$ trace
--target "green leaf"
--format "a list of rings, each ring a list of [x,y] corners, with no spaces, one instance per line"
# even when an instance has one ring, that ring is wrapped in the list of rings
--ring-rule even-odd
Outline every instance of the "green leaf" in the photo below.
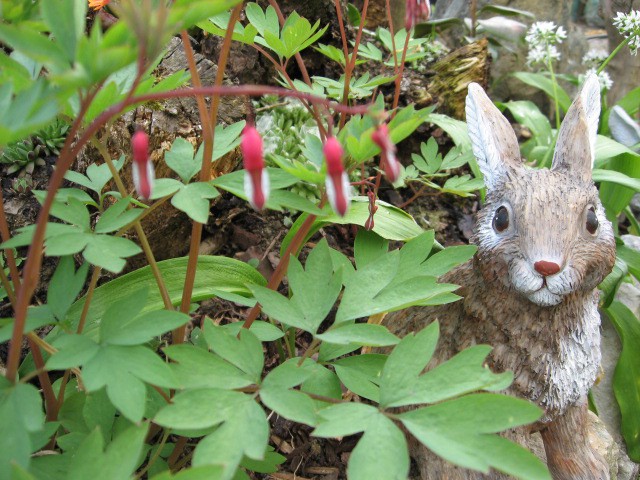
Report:
[[[354,244],[354,257],[356,265],[358,269],[362,268],[373,260],[375,260],[388,251],[388,241],[374,232],[363,229],[359,229]]]
[[[635,461],[640,461],[640,420],[636,414],[640,405],[640,385],[637,380],[640,376],[640,362],[637,354],[640,343],[640,321],[635,316],[625,305],[618,301],[614,301],[605,311],[606,315],[612,322],[622,342],[622,350],[613,376],[613,388],[622,416],[621,429],[627,448],[629,456]]]
[[[129,478],[139,465],[149,425],[145,423],[139,426],[132,426],[123,431],[107,446],[105,452],[103,439],[99,429],[93,430],[81,444],[78,450],[71,459],[69,471],[67,478],[71,480],[85,480],[89,478]]]
[[[415,382],[430,360],[435,350],[439,336],[439,327],[438,322],[434,322],[416,334],[410,333],[404,337],[389,356],[382,371],[380,382],[380,406],[384,408],[407,404],[404,402],[413,395]]]
[[[210,204],[210,200],[219,196],[219,192],[209,182],[197,182],[186,185],[175,194],[171,200],[172,205],[184,212],[192,219],[206,225],[209,214]]]
[[[106,235],[93,235],[83,253],[84,258],[92,264],[101,267],[114,273],[120,273],[126,264],[125,258],[141,253],[142,249],[132,241],[125,238]]]
[[[183,183],[187,184],[200,170],[201,166],[201,161],[194,157],[194,147],[190,142],[178,136],[173,143],[170,150],[165,153],[165,162],[171,169],[179,175]]]
[[[264,363],[264,356],[261,342],[258,339],[250,330],[242,328],[239,339],[231,334],[225,329],[216,325],[212,321],[208,321],[204,330],[204,336],[210,348],[218,355],[240,369],[251,377],[255,383],[259,383]]]
[[[132,422],[136,423],[142,420],[146,408],[147,394],[145,384],[138,378],[132,374],[126,371],[119,372],[117,381],[108,382],[106,389],[109,398],[114,407],[126,418]]]
[[[199,256],[193,290],[192,301],[197,302],[213,297],[219,291],[234,293],[245,296],[251,295],[248,285],[263,285],[267,282],[256,269],[245,263],[231,258],[211,256]],[[146,302],[142,306],[141,313],[164,309],[164,303],[157,288],[156,281],[150,267],[147,266],[117,278],[95,289],[87,317],[84,333],[92,338],[97,338],[97,329],[100,321],[111,304],[116,303],[129,296],[131,291],[147,288],[149,293]],[[183,257],[158,262],[158,267],[161,272],[173,305],[178,305],[181,301],[188,258]],[[67,316],[70,330],[76,328],[86,299],[83,297],[72,305]]]
[[[147,383],[160,387],[175,388],[178,382],[169,366],[154,352],[148,348],[141,346],[126,346],[106,345],[101,347],[97,354],[84,364],[82,371],[84,383],[88,392],[92,392],[107,386],[109,397],[113,400],[112,394],[116,396],[121,393],[118,389],[119,385],[110,386],[119,382],[121,376],[126,376],[130,374]],[[144,412],[144,405],[136,407]],[[133,421],[138,421],[140,418],[129,418]],[[130,383],[134,382],[127,377]],[[108,391],[111,386],[112,392]]]
[[[270,323],[265,321],[254,321],[249,329],[261,342],[271,342],[283,337],[284,333],[281,329]],[[243,322],[236,322],[222,326],[231,334],[237,336],[243,327]]]
[[[260,397],[265,406],[273,410],[285,418],[292,421],[302,423],[313,427],[317,421],[316,405],[309,396],[304,393],[297,390],[292,390],[284,389],[278,386],[269,386],[260,389]]]
[[[273,473],[278,470],[278,466],[286,461],[286,457],[275,452],[273,448],[269,445],[265,454],[265,458],[262,460],[255,460],[248,458],[244,458],[241,463],[242,467],[251,471],[259,473]]]
[[[109,343],[110,337],[120,338],[121,325],[128,319],[134,318],[139,314],[143,307],[147,297],[148,290],[144,287],[143,289],[126,292],[124,296],[112,302],[104,313],[100,323],[100,343]]]
[[[384,255],[348,276],[344,282],[345,287],[340,306],[336,315],[336,322],[340,323],[350,320],[379,313],[397,310],[426,302],[431,298],[437,295],[453,291],[457,287],[447,284],[438,284],[435,276],[427,276],[419,271],[408,278],[404,272],[399,270],[401,255],[397,249]]]
[[[66,256],[61,258],[55,271],[50,281],[47,296],[47,303],[52,312],[58,320],[63,320],[71,306],[83,287],[87,275],[89,264],[84,262],[76,272],[73,257]]]
[[[360,396],[366,398],[375,402],[379,402],[379,385],[381,373],[387,359],[387,355],[373,354],[364,354],[355,356],[348,357],[338,360],[333,363],[336,373],[346,388]]]
[[[44,423],[44,414],[40,394],[33,385],[19,383],[13,386],[3,376],[0,380],[0,429],[8,434],[0,435],[0,472],[8,472],[12,463],[28,469],[30,461],[30,454],[33,452],[30,433],[34,433],[42,430]],[[11,478],[7,476],[3,478]]]
[[[101,215],[96,224],[95,229],[95,233],[108,233],[116,231],[136,220],[144,211],[141,209],[133,209],[127,210],[127,208],[131,202],[130,196],[117,201],[115,204],[110,207]]]
[[[205,465],[197,467],[189,467],[191,468],[181,470],[174,475],[169,471],[153,476],[150,480],[217,480],[223,477],[223,466],[219,465]]]
[[[85,363],[98,353],[99,347],[95,342],[85,336],[72,334],[59,337],[52,345],[58,349],[58,352],[53,354],[46,363],[47,368],[53,370],[63,370],[79,366]]]
[[[149,312],[136,317],[126,315],[117,319],[110,317],[113,329],[110,332],[108,338],[101,339],[109,344],[118,345],[135,345],[148,342],[154,338],[181,326],[190,321],[190,316],[177,311],[159,310],[160,311]],[[105,314],[103,321],[103,326],[107,318]]]
[[[375,214],[373,231],[384,239],[406,241],[423,233],[422,229],[409,214],[381,200],[376,200],[378,208]],[[347,213],[344,217],[340,217],[332,211],[330,207],[325,207],[324,211],[325,215],[316,219],[306,237],[305,241],[323,227],[330,224],[354,224],[364,226],[369,216],[369,201],[367,197],[354,197]],[[304,213],[296,221],[282,242],[281,255],[285,250],[295,234],[307,217]]]
[[[381,480],[395,480],[408,478],[410,463],[408,449],[404,435],[391,420],[382,415],[377,415],[370,420],[364,434],[350,455],[347,471],[348,478],[352,480],[367,480],[375,478]]]
[[[212,161],[215,161],[222,157],[236,148],[240,143],[240,136],[246,124],[245,120],[241,120],[226,127],[222,125],[217,125],[215,129],[215,141],[212,156]],[[196,156],[201,162],[203,145],[202,144]]]
[[[163,350],[167,357],[178,363],[171,363],[170,366],[179,382],[181,388],[185,389],[208,388],[232,389],[245,387],[254,383],[252,378],[235,366],[225,361],[217,355],[192,345],[183,344],[168,346]]]
[[[161,178],[154,181],[152,192],[150,199],[155,200],[166,196],[171,195],[178,191],[183,186],[181,182],[177,180],[169,178]]]
[[[413,385],[414,392],[402,402],[403,405],[427,403],[435,403],[456,396],[480,390],[498,391],[507,388],[512,382],[513,374],[509,371],[498,374],[494,374],[491,370],[485,367],[484,362],[492,347],[485,345],[475,345],[464,350],[445,362],[421,375]],[[396,401],[393,406],[400,406]]]
[[[324,342],[345,345],[354,344],[379,347],[393,345],[397,344],[399,341],[398,337],[390,333],[386,327],[379,325],[358,323],[360,324],[348,324],[329,329],[325,333],[316,335],[316,337]]]
[[[85,28],[85,17],[88,3],[81,0],[52,0],[40,4],[41,13],[50,30],[56,41],[66,53],[68,59],[71,63],[75,59],[76,45],[79,38],[83,33]]]
[[[421,274],[425,275],[430,275],[438,277],[449,271],[454,267],[470,260],[477,251],[477,247],[473,245],[448,246],[445,250],[436,253],[427,259],[421,266]]]
[[[538,407],[524,400],[496,394],[475,394],[399,414],[400,418],[404,426],[422,443],[439,456],[456,465],[488,473],[490,467],[522,479],[552,479],[545,466],[535,455],[525,449],[503,438],[492,434],[518,426],[533,422],[539,418],[542,412]]]
[[[549,77],[539,73],[525,72],[516,72],[511,74],[519,80],[528,85],[541,90],[545,92],[553,102],[555,97],[553,81]],[[558,85],[556,85],[557,96],[558,104],[566,114],[571,104],[571,99],[564,89]]]
[[[93,237],[91,234],[85,234],[78,230],[74,231],[76,232],[65,233],[58,235],[51,235],[45,242],[45,255],[50,257],[57,256],[69,256],[81,252],[86,247]]]
[[[538,145],[546,146],[550,146],[553,138],[551,125],[547,117],[541,113],[539,109],[533,102],[527,101],[512,101],[501,104],[508,109],[514,117],[517,122],[526,126],[531,130]]]
[[[223,424],[212,433],[199,442],[194,453],[193,462],[194,466],[209,464],[223,464],[225,468],[225,478],[231,478],[238,465],[244,456],[257,460],[263,460],[269,437],[269,425],[263,409],[259,405],[250,395],[243,395],[243,398],[235,401],[231,409],[227,410],[227,414]]]
[[[240,403],[253,400],[247,395],[237,392],[212,388],[203,388],[184,391],[175,395],[171,404],[167,405],[156,414],[154,422],[162,426],[179,429],[201,429],[217,425],[225,421]],[[215,408],[203,408],[204,405],[215,406]],[[195,412],[199,412],[196,416]]]
[[[65,202],[54,201],[51,210],[51,215],[68,223],[79,227],[86,231],[88,231],[90,227],[90,218],[88,210],[85,204],[72,197],[68,197]]]
[[[361,403],[351,402],[333,405],[323,409],[319,413],[320,420],[312,433],[314,436],[330,438],[331,437],[339,437],[351,435],[364,431],[375,416],[379,415],[379,411],[373,406]]]

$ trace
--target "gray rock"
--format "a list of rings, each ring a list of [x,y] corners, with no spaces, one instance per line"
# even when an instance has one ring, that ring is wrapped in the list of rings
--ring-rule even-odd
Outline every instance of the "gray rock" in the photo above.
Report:
[[[640,467],[627,456],[625,444],[620,432],[621,417],[619,408],[613,392],[613,376],[621,348],[621,342],[611,322],[603,316],[602,321],[601,344],[602,356],[601,367],[603,371],[599,381],[591,390],[599,415],[599,421],[606,426],[606,429],[619,448],[617,456],[617,477],[611,476],[620,480],[629,480],[636,479]],[[596,428],[590,438],[603,436],[602,432],[597,433],[600,429]]]
[[[640,252],[640,237],[638,236],[627,234],[628,235],[623,235],[620,237],[624,243],[626,247],[630,248],[639,252]]]

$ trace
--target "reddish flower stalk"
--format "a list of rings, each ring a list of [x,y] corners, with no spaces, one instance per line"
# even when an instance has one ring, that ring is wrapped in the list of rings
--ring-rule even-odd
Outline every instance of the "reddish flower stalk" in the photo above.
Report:
[[[393,183],[400,177],[400,164],[397,159],[396,154],[396,147],[390,139],[388,125],[383,123],[372,133],[371,138],[381,149],[381,154],[382,166],[389,181]]]
[[[365,230],[371,231],[375,226],[374,221],[374,216],[378,208],[375,202],[376,200],[375,194],[373,191],[369,191],[367,194],[369,201],[368,209],[369,211],[369,216],[365,222],[364,226]]]
[[[264,168],[263,147],[262,138],[253,125],[247,125],[243,130],[241,142],[241,148],[245,170],[244,189],[250,203],[253,208],[257,210],[262,210],[266,204],[269,194],[269,178],[267,172]]]
[[[429,19],[431,13],[431,9],[429,0],[406,0],[405,21],[405,26],[407,31],[414,27],[419,21],[425,21]]]
[[[338,140],[334,137],[328,137],[324,145],[323,150],[327,165],[326,188],[326,193],[333,210],[340,216],[344,216],[347,212],[350,201],[350,186],[347,174],[346,174],[342,160],[344,153],[343,149]]]
[[[132,148],[133,154],[132,171],[132,175],[135,188],[141,198],[146,199],[150,198],[155,178],[155,174],[153,165],[149,157],[149,138],[145,131],[137,130],[132,137]]]

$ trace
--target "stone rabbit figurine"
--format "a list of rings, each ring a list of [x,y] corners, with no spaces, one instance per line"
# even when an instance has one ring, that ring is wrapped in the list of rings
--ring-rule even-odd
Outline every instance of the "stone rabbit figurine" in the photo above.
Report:
[[[441,339],[431,367],[474,344],[487,344],[495,347],[487,360],[493,371],[513,370],[515,380],[507,393],[528,399],[540,406],[546,413],[537,424],[508,432],[504,435],[525,445],[530,432],[541,431],[549,469],[555,480],[597,480],[609,478],[608,467],[602,458],[590,448],[587,436],[587,411],[586,396],[596,377],[601,360],[597,286],[613,268],[616,252],[612,225],[607,219],[591,175],[600,109],[600,90],[597,76],[590,75],[570,108],[561,126],[551,169],[530,169],[523,164],[517,140],[511,126],[478,84],[470,83],[466,103],[467,122],[474,153],[484,177],[487,190],[486,202],[477,215],[472,242],[479,247],[475,257],[444,276],[440,281],[460,285],[461,302],[437,307],[415,307],[388,315],[383,322],[399,336],[422,329],[437,318],[440,323]],[[410,448],[424,480],[504,478],[502,474],[492,471],[488,476],[449,465],[417,443]]]

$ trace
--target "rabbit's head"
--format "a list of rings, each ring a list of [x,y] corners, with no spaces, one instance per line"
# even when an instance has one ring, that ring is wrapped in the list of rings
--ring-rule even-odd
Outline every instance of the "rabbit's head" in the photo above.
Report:
[[[475,157],[484,176],[487,192],[486,203],[478,214],[473,240],[478,246],[476,263],[487,282],[501,282],[540,306],[546,307],[560,304],[569,295],[589,292],[595,288],[612,269],[615,259],[615,244],[612,226],[607,219],[591,175],[600,107],[600,92],[597,77],[593,75],[588,77],[582,90],[569,109],[561,127],[551,169],[530,169],[523,164],[516,136],[509,123],[476,83],[470,84],[466,104],[467,123]]]

